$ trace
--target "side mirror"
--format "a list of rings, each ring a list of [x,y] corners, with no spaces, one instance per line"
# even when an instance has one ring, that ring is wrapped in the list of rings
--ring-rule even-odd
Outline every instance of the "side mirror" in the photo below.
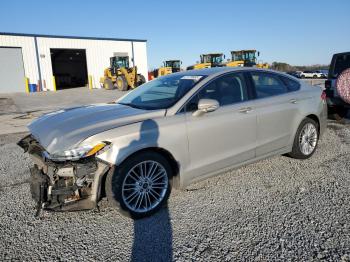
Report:
[[[218,109],[219,107],[219,103],[217,100],[211,99],[200,99],[198,103],[198,110],[193,113],[193,116],[200,116],[206,113],[212,112]]]

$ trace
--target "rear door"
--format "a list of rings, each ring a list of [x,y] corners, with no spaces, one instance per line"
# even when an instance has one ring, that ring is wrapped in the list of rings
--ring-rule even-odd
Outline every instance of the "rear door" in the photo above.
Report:
[[[270,154],[271,153],[288,147],[292,136],[294,136],[294,126],[297,118],[299,94],[297,91],[300,87],[297,81],[293,91],[288,88],[288,84],[277,74],[261,71],[254,71],[250,73],[252,82],[255,88],[255,94],[256,98],[255,105],[257,117],[257,141],[256,156],[258,157]]]
[[[244,73],[231,73],[220,77],[212,81],[205,86],[187,103],[185,112],[188,133],[190,160],[191,163],[189,172],[191,181],[199,176],[213,172],[255,158],[256,129],[256,116],[253,103],[249,98],[249,93],[247,89],[246,80]],[[205,114],[201,116],[193,116],[193,112],[197,110],[198,101],[204,98],[214,99],[219,102],[220,106],[216,111]]]

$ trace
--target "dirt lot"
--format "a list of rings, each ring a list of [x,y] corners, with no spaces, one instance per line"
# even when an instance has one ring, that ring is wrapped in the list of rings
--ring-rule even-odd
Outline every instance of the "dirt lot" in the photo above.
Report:
[[[24,93],[0,94],[0,135],[27,131],[26,125],[42,114],[57,110],[64,108],[97,103],[105,103],[114,101],[126,93],[116,90],[112,90],[98,89],[90,90],[87,88],[75,88],[54,92],[46,92],[32,93],[28,94]]]
[[[44,212],[40,218],[34,218],[34,204],[31,199],[28,181],[29,173],[28,168],[32,163],[15,143],[22,134],[0,135],[0,260],[31,260],[92,261],[96,260],[119,261],[166,261],[170,260],[185,261],[290,260],[303,261],[307,260],[350,261],[350,126],[330,121],[328,130],[313,157],[305,161],[296,160],[281,156],[244,167],[194,185],[185,191],[173,191],[167,208],[150,218],[134,222],[120,215],[114,210],[106,205],[106,200],[102,201],[100,210],[95,210],[83,212],[55,213]]]

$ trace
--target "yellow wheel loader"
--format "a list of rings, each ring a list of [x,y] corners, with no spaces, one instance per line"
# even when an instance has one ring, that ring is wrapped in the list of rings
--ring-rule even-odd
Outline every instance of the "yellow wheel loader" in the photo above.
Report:
[[[232,67],[250,67],[265,68],[269,68],[269,65],[266,63],[257,63],[257,57],[261,54],[255,50],[240,50],[238,51],[231,51],[231,61],[227,62],[225,66]]]
[[[109,90],[118,88],[117,89],[121,91],[126,91],[129,89],[133,89],[142,84],[145,83],[145,77],[142,75],[137,73],[137,66],[129,67],[129,56],[125,55],[117,55],[110,58],[110,67],[104,70],[104,77],[101,78],[100,81],[104,88]]]
[[[163,66],[150,72],[149,75],[150,80],[151,80],[158,77],[167,75],[173,73],[178,72],[182,69],[180,67],[182,63],[180,60],[167,60],[163,62]]]
[[[223,59],[226,57],[221,53],[211,53],[207,54],[204,54],[200,55],[200,64],[198,61],[197,64],[190,66],[187,67],[187,70],[199,69],[215,67],[224,66],[223,61]]]

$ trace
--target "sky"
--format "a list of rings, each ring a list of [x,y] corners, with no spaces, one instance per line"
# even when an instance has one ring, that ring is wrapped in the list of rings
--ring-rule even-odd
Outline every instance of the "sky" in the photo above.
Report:
[[[350,0],[319,0],[315,1],[299,0],[251,0],[247,1],[223,0],[175,0],[171,1],[139,0],[126,1],[110,0],[93,1],[89,0],[34,0],[28,1],[10,0],[0,0],[0,32],[103,37],[147,39],[148,63],[149,69],[159,67],[164,60],[171,59],[179,59],[183,61],[183,66],[194,64],[202,53],[223,52],[229,59],[231,50],[248,49],[257,49],[260,53],[259,60],[270,63],[274,61],[283,62],[295,65],[329,64],[333,53],[346,51],[350,51]]]

